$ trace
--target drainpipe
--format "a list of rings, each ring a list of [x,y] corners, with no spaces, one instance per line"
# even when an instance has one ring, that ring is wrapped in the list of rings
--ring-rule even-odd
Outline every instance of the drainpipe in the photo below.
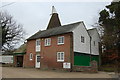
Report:
[[[90,35],[90,63],[92,60],[91,49],[91,45],[92,37]]]
[[[70,33],[70,57],[71,69],[70,71],[72,72],[73,70],[73,61],[74,59],[73,54],[74,56],[73,47],[73,33]]]

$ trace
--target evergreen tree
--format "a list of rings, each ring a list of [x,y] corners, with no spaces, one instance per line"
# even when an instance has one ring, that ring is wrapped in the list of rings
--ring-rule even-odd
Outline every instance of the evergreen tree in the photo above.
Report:
[[[102,44],[105,46],[106,50],[105,54],[108,54],[108,56],[114,54],[114,52],[117,56],[113,61],[113,62],[117,60],[117,61],[120,65],[120,1],[118,2],[111,2],[111,4],[106,6],[106,9],[102,10],[99,14],[100,14],[99,21],[99,25],[102,26],[103,30],[104,34],[103,32],[102,40]]]

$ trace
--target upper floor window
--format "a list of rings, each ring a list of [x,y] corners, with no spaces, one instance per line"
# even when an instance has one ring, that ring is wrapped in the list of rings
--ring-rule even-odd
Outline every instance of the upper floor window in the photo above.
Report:
[[[40,39],[37,39],[36,42],[36,46],[40,46]]]
[[[64,44],[64,36],[60,36],[59,38],[58,36],[58,45],[63,44]]]
[[[40,39],[37,39],[36,42],[36,52],[39,52],[40,50]]]
[[[94,42],[94,47],[96,44],[94,40]]]
[[[33,55],[34,54],[30,53],[29,58],[31,60],[33,60]]]
[[[64,52],[57,52],[57,61],[59,62],[63,62],[64,60]]]
[[[51,38],[46,38],[45,41],[45,46],[50,46],[51,44]]]
[[[85,43],[85,39],[82,35],[81,37],[81,42],[84,43]]]

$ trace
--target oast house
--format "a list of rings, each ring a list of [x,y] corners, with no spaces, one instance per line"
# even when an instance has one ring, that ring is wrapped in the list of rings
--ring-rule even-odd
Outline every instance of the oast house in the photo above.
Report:
[[[47,27],[46,30],[39,31],[27,39],[26,50],[26,54],[24,55],[23,66],[24,67],[33,67],[43,69],[67,69],[74,70],[78,68],[78,70],[82,69],[84,67],[86,68],[84,69],[91,68],[92,65],[91,62],[94,61],[98,64],[99,64],[99,46],[100,38],[96,28],[90,29],[88,31],[83,21],[78,22],[74,23],[67,24],[62,26],[58,15],[53,5],[52,10],[51,18]]]

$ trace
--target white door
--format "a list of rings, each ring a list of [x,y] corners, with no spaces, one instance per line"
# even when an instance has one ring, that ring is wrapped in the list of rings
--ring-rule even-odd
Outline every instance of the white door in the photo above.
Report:
[[[40,68],[40,55],[36,55],[36,68]]]

